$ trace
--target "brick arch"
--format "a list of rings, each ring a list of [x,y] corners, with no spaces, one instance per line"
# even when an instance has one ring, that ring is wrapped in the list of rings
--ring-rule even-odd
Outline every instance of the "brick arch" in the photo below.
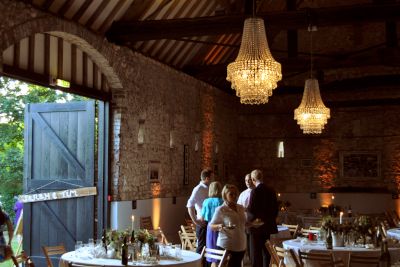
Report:
[[[47,33],[62,38],[67,41],[76,45],[84,52],[88,54],[102,72],[106,76],[109,86],[114,89],[121,88],[123,87],[119,76],[109,62],[114,62],[113,59],[117,57],[116,53],[113,49],[113,45],[109,43],[104,39],[85,29],[80,25],[51,16],[45,16],[26,21],[4,31],[0,32],[1,44],[2,51],[22,39],[38,33]]]

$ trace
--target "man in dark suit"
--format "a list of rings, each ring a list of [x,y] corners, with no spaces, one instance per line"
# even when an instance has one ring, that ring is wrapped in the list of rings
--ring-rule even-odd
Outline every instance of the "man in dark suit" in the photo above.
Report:
[[[251,172],[251,178],[256,187],[252,191],[249,206],[247,211],[248,221],[253,222],[254,226],[250,228],[250,256],[253,267],[269,267],[270,256],[265,246],[266,240],[270,238],[270,234],[278,233],[277,232],[276,218],[278,214],[278,204],[275,190],[273,188],[269,187],[263,183],[263,176],[260,170],[256,169]],[[260,226],[258,226],[262,222],[264,223]]]

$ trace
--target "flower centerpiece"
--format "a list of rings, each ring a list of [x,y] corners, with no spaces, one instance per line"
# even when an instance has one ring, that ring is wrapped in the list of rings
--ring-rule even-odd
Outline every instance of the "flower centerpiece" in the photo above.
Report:
[[[139,230],[135,232],[135,239],[141,242],[141,244],[149,244],[150,247],[154,246],[155,242],[157,242],[157,238],[146,229],[139,229]]]
[[[322,227],[321,227],[325,232],[326,233],[331,230],[332,234],[333,242],[333,246],[338,247],[344,246],[344,241],[345,237],[349,232],[350,231],[352,226],[351,225],[347,223],[343,224],[337,222],[332,216],[328,215],[323,217],[322,222]]]
[[[375,231],[375,227],[373,222],[371,218],[368,216],[362,215],[364,216],[360,216],[354,220],[354,229],[362,238],[363,244],[364,246],[367,242],[367,237],[370,237],[371,240],[374,235]]]

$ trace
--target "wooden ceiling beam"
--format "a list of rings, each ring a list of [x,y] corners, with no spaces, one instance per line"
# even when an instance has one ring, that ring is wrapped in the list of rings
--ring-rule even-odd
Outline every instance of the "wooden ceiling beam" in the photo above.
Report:
[[[123,43],[150,40],[165,39],[172,39],[186,37],[240,33],[242,32],[245,15],[239,15],[217,16],[210,17],[157,20],[121,22],[114,22],[106,34],[109,40],[118,43]],[[315,24],[320,27],[324,27],[342,25],[346,25],[363,22],[371,22],[393,20],[400,20],[400,2],[380,4],[369,4],[335,7],[310,9],[304,9],[293,11],[274,12],[268,13],[256,14],[264,19],[268,30],[272,28],[284,30],[306,29],[308,25],[307,18],[311,12],[315,19]]]

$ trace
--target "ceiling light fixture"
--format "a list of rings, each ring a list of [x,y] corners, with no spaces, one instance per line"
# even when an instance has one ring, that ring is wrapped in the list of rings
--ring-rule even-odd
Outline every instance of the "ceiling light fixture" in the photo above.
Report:
[[[231,82],[232,89],[236,90],[236,95],[239,97],[242,104],[263,104],[268,102],[268,98],[272,95],[272,91],[277,87],[277,82],[282,79],[281,66],[272,56],[268,46],[263,18],[255,17],[255,1],[253,0],[253,17],[245,19],[241,45],[238,56],[235,61],[229,64],[227,68],[227,80]]]
[[[313,77],[313,57],[312,36],[312,32],[317,30],[317,27],[311,25],[307,28],[310,33],[310,58],[311,64],[310,79],[305,80],[305,86],[303,95],[301,103],[298,108],[294,112],[294,118],[300,126],[304,134],[320,134],[324,128],[325,125],[330,117],[330,109],[325,106],[322,100],[320,93],[318,80]]]

